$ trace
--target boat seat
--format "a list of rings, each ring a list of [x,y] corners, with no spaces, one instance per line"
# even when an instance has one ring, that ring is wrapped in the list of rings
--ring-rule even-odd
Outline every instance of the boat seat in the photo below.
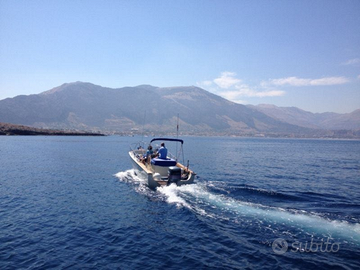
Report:
[[[176,166],[176,160],[172,159],[166,159],[154,158],[151,160],[151,164],[158,166],[165,167]]]

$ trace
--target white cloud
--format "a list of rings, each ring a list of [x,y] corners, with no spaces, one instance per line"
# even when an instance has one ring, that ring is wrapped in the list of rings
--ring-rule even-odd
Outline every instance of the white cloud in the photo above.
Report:
[[[288,78],[272,79],[266,82],[262,82],[261,85],[264,87],[268,85],[282,86],[286,85],[295,86],[312,86],[331,85],[335,85],[344,84],[350,81],[348,78],[344,77],[326,77],[318,79],[309,79],[293,77],[286,77]]]
[[[313,86],[322,85],[336,85],[348,83],[350,81],[348,78],[344,77],[326,77],[319,79],[311,80],[310,85],[315,85]]]
[[[237,99],[238,95],[239,97],[239,92],[237,91],[226,91],[221,93],[222,97],[223,97],[229,100],[233,100]]]
[[[270,91],[265,91],[257,92],[256,95],[258,97],[274,97],[281,96],[285,95],[285,91],[279,90],[268,90]]]
[[[246,84],[242,83],[242,80],[236,77],[236,73],[232,72],[222,72],[220,76],[212,81],[208,81],[198,82],[197,85],[206,88],[210,91],[215,93],[227,99],[237,103],[246,103],[241,97],[256,97],[258,98],[283,96],[286,92],[281,90],[270,89],[267,87],[259,87],[258,86],[259,90],[250,86]]]
[[[232,101],[232,102],[240,104],[248,104],[250,103],[244,100],[239,99],[235,99],[230,101]]]
[[[204,88],[208,88],[208,87],[212,86],[213,82],[211,81],[204,81],[200,82],[195,83],[200,87]]]
[[[360,75],[359,76],[358,74],[357,79],[360,79]]]
[[[351,59],[341,64],[344,65],[353,65],[360,64],[360,58],[353,58],[355,59]]]
[[[219,86],[220,88],[227,89],[237,84],[241,83],[241,80],[236,78],[235,79],[236,73],[232,72],[222,72],[220,77],[213,80],[215,84]]]
[[[208,86],[212,85],[212,81],[203,81],[202,83],[203,85]]]
[[[295,77],[287,77],[289,78],[274,79],[270,80],[267,82],[262,82],[261,84],[262,86],[271,85],[281,86],[284,85],[301,86],[308,85],[309,81],[308,79],[303,79]]]
[[[236,88],[238,88],[237,95],[238,93],[238,96],[257,97],[268,97],[283,96],[285,93],[285,91],[277,90],[267,90],[259,91],[246,87],[241,86]]]
[[[227,72],[222,72],[218,78],[196,83],[201,87],[203,87],[209,91],[212,92],[229,100],[241,104],[246,102],[241,98],[248,97],[256,98],[273,97],[278,97],[283,96],[287,93],[281,89],[281,87],[288,86],[327,86],[344,84],[350,82],[350,79],[342,76],[327,77],[311,79],[307,78],[292,77],[288,77],[276,79],[271,79],[267,81],[262,81],[260,84],[252,86],[246,84],[240,79],[236,77],[236,73],[225,71]],[[360,74],[356,78],[360,80]]]

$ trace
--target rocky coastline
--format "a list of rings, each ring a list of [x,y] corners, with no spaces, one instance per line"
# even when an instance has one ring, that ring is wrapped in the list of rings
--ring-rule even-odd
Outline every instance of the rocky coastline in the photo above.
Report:
[[[30,135],[35,136],[33,135],[60,136],[105,136],[104,134],[81,131],[72,131],[45,129],[41,129],[22,125],[18,125],[6,123],[0,123],[0,135],[24,135],[28,136]]]

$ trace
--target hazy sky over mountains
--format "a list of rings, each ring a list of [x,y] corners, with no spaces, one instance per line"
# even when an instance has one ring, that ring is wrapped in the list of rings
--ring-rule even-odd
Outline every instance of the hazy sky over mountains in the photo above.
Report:
[[[360,107],[360,1],[333,0],[313,1],[241,1],[236,0],[132,1],[87,1],[83,0],[67,1],[22,1],[0,0],[0,99],[17,95],[39,93],[67,82],[85,81],[113,88],[149,84],[162,87],[195,85],[236,102],[247,104],[271,103],[280,106],[294,106],[314,112],[350,112]]]

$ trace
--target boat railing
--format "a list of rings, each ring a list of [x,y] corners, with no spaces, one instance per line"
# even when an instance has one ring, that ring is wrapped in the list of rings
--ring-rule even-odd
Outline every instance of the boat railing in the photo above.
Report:
[[[140,159],[146,152],[145,146],[145,142],[136,142],[138,143],[133,143],[129,145],[130,149],[130,150],[136,158]]]
[[[167,157],[168,157],[177,161],[178,158],[170,152],[168,150]]]

